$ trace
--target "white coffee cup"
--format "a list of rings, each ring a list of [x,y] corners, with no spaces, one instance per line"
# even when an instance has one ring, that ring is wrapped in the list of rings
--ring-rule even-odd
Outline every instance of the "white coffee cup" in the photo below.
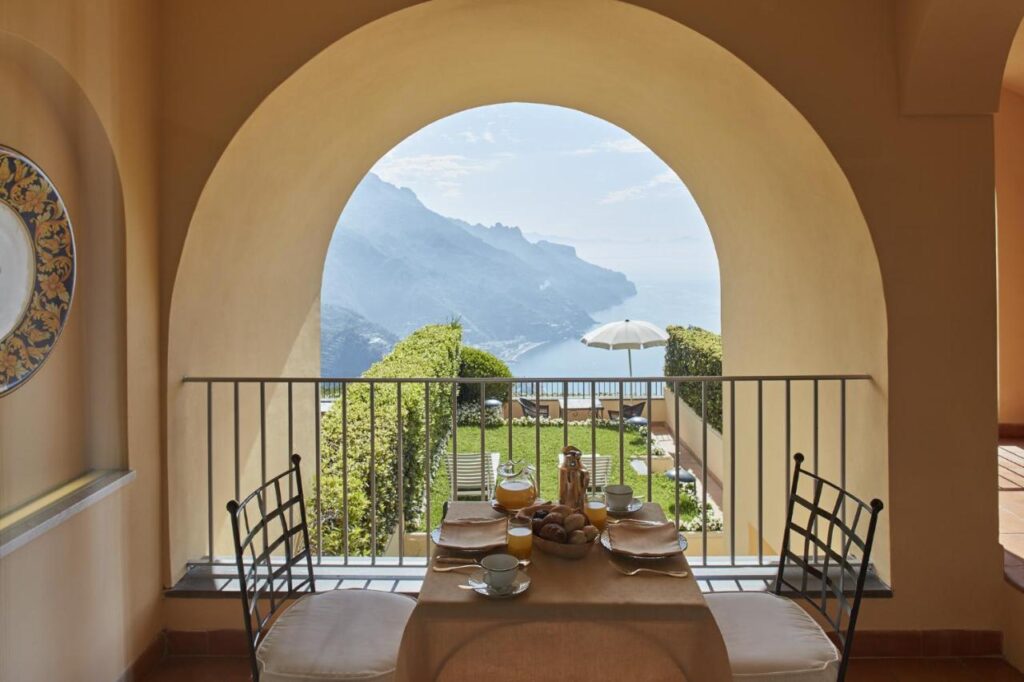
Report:
[[[484,557],[479,564],[484,570],[484,582],[492,589],[499,592],[508,590],[511,586],[517,572],[519,561],[516,557],[508,554],[495,554]]]
[[[631,487],[627,485],[607,485],[605,489],[606,504],[609,511],[623,511],[628,508],[633,499],[633,491]]]

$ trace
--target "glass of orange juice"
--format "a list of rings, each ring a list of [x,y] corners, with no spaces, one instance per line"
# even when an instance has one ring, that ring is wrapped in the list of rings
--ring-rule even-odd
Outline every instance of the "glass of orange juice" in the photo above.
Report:
[[[607,517],[607,510],[605,501],[603,496],[593,496],[587,499],[585,513],[590,521],[599,531],[603,531],[606,525]]]
[[[508,553],[521,560],[530,559],[532,551],[532,525],[530,520],[518,517],[515,517],[508,520],[507,535],[507,549]]]

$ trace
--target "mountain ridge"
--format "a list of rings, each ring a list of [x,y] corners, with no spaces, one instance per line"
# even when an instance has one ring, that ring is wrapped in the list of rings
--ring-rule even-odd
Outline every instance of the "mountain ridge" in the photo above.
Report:
[[[622,274],[580,259],[571,245],[528,241],[520,228],[496,223],[490,227],[440,215],[426,207],[411,189],[397,187],[370,173],[357,187],[340,217],[325,260],[322,288],[322,340],[322,366],[340,364],[332,355],[345,352],[336,340],[345,337],[358,346],[358,338],[382,338],[381,329],[398,339],[421,325],[460,318],[466,342],[508,354],[510,349],[578,336],[597,324],[589,314],[620,303],[636,293],[635,285]],[[368,357],[377,351],[353,347],[353,354]],[[347,336],[337,325],[353,325]]]

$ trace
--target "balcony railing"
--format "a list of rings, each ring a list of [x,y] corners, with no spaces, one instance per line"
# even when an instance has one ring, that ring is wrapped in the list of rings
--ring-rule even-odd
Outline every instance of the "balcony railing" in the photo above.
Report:
[[[601,456],[612,458],[607,482],[640,481],[634,492],[648,501],[659,501],[692,542],[688,556],[693,566],[769,566],[775,562],[791,470],[791,453],[803,449],[813,473],[824,473],[846,488],[849,387],[871,385],[867,374],[607,378],[397,378],[187,377],[185,383],[203,388],[187,398],[203,400],[206,424],[191,426],[206,431],[206,555],[195,564],[231,563],[223,508],[229,497],[241,498],[247,491],[243,481],[265,481],[286,465],[288,455],[297,449],[304,457],[317,565],[422,567],[431,549],[430,530],[440,522],[440,503],[466,495],[457,468],[467,452],[481,459],[472,469],[479,479],[478,499],[487,499],[493,484],[494,456],[526,458],[535,466],[542,499],[558,494],[544,481],[553,474],[552,453],[571,443],[580,448],[593,473]],[[641,404],[648,426],[610,416]],[[479,387],[473,404],[459,403],[459,387]],[[257,414],[242,414],[252,405]],[[304,441],[311,451],[299,450]]]

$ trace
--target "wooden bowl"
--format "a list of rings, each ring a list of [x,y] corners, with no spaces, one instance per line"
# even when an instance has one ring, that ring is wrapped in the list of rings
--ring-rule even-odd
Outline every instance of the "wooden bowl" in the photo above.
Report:
[[[564,544],[545,539],[535,534],[534,533],[532,541],[534,547],[539,549],[545,553],[561,558],[575,560],[584,558],[591,549],[597,540],[582,544]]]

